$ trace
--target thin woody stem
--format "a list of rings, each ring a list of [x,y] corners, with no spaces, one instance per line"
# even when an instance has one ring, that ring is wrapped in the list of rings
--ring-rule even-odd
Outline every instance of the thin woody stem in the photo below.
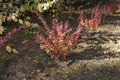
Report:
[[[42,15],[40,15],[37,11],[31,10],[31,12],[36,14],[37,15],[39,20],[41,21],[44,26],[45,27],[41,29],[45,29],[44,30],[46,33],[47,35],[50,31],[50,30],[46,22],[43,18]]]

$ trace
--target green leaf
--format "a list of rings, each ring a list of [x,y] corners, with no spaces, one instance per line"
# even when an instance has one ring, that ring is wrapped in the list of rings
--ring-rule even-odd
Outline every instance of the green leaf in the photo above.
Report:
[[[2,35],[4,31],[5,30],[3,26],[0,26],[0,35]]]
[[[26,29],[25,31],[24,29],[24,34],[27,35],[31,34],[30,33],[30,31]]]
[[[0,61],[4,61],[8,58],[6,56],[2,56],[1,58],[0,56]]]
[[[29,0],[25,0],[25,2],[29,2]]]
[[[21,19],[19,19],[19,23],[22,24],[23,24],[23,20]]]
[[[11,47],[7,45],[6,47],[6,51],[10,53],[11,53],[12,49]]]
[[[12,18],[10,19],[15,20],[16,18],[16,16],[14,15],[10,17]]]
[[[27,15],[26,20],[30,20],[30,17],[28,16]]]
[[[33,9],[36,9],[38,5],[38,3],[36,2],[32,4]]]
[[[29,21],[25,21],[25,25],[28,26],[30,26],[30,22]]]
[[[16,49],[12,49],[12,50],[14,54],[18,54],[19,53]]]

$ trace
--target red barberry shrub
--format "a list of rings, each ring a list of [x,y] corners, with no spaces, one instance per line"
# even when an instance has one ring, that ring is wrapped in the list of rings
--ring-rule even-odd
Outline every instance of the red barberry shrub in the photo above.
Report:
[[[62,60],[66,59],[67,56],[70,55],[72,48],[77,45],[78,41],[79,41],[80,33],[82,29],[82,28],[86,27],[84,28],[94,29],[98,27],[100,23],[102,14],[101,10],[99,8],[99,4],[92,10],[92,14],[90,19],[89,19],[81,12],[79,19],[79,24],[76,30],[77,31],[72,32],[74,31],[70,28],[69,27],[68,23],[67,21],[64,25],[62,22],[59,22],[55,20],[52,21],[52,25],[51,30],[49,26],[47,26],[45,20],[41,17],[42,16],[35,11],[32,11],[32,13],[35,13],[43,24],[44,26],[45,27],[40,27],[40,28],[45,31],[42,31],[46,34],[35,33],[37,42],[39,42],[40,46],[40,48],[46,51],[48,55],[50,55],[52,58]]]
[[[91,17],[89,18],[86,17],[83,13],[83,12],[80,13],[79,20],[80,23],[85,29],[92,30],[96,29],[99,25],[101,21],[102,13],[102,12],[99,7],[99,3],[95,8],[93,8]]]
[[[48,54],[49,55],[53,58],[56,59],[62,60],[66,59],[66,58],[69,54],[70,56],[71,50],[78,42],[80,34],[82,28],[79,23],[77,30],[72,33],[72,29],[70,27],[69,29],[68,23],[67,21],[64,25],[62,22],[58,22],[55,20],[52,21],[52,22],[52,26],[51,30],[47,33],[49,34],[44,35],[36,33],[38,34],[36,34],[37,38],[36,38],[37,40],[40,44],[40,48],[45,50]]]
[[[109,3],[111,4],[106,4],[105,7],[106,12],[107,10],[107,13],[115,13],[119,8],[119,4],[117,3]]]

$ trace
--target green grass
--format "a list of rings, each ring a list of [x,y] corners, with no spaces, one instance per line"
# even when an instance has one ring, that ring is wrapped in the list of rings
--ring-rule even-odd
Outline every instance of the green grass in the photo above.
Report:
[[[101,80],[109,80],[113,78],[114,76],[118,74],[116,70],[112,67],[113,68],[105,68],[104,70],[104,68],[98,72],[97,73],[97,77]]]

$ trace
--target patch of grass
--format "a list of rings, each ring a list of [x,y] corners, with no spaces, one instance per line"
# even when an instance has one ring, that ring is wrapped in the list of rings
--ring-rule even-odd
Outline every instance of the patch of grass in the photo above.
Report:
[[[101,69],[98,73],[97,71],[97,77],[101,79],[99,80],[109,80],[113,78],[111,77],[113,77],[117,74],[114,68],[107,68],[102,70]]]
[[[111,73],[107,72],[101,73],[103,72],[97,74],[97,76],[102,80],[109,80],[111,76]]]
[[[28,79],[24,77],[24,78],[19,79],[21,80],[28,80]]]
[[[6,80],[7,76],[8,75],[0,74],[0,80]]]
[[[2,56],[1,58],[0,56],[0,62],[6,61],[7,57],[6,56]]]
[[[54,80],[68,80],[70,75],[68,71],[64,70],[59,71],[58,69],[58,71],[54,70],[51,70],[50,73],[50,80],[52,79],[52,80],[56,79]]]

